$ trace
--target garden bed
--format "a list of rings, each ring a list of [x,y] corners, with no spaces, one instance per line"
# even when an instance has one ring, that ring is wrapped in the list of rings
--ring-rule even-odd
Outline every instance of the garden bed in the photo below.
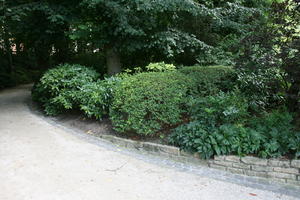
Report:
[[[289,159],[285,158],[271,159],[265,159],[249,156],[242,157],[229,155],[230,156],[216,156],[212,159],[204,160],[200,158],[199,154],[192,154],[182,151],[176,147],[167,145],[167,141],[161,138],[145,138],[121,134],[114,131],[110,119],[105,118],[101,121],[87,118],[83,115],[77,112],[71,112],[66,114],[62,114],[52,119],[58,123],[70,128],[79,130],[85,133],[105,140],[119,146],[145,151],[152,154],[166,156],[181,162],[190,163],[197,163],[211,168],[229,172],[230,173],[254,177],[272,182],[296,186],[300,186],[300,160]],[[34,109],[39,109],[36,105]]]
[[[293,175],[281,176],[277,173],[285,173],[284,169],[279,172],[272,165],[270,170],[265,172],[257,172],[256,163],[247,163],[247,169],[241,168],[236,168],[236,165],[225,160],[210,161],[216,156],[222,155],[253,156],[259,160],[265,160],[269,158],[291,159],[300,157],[300,133],[292,122],[296,114],[289,112],[280,93],[281,89],[276,87],[271,87],[275,81],[273,76],[257,86],[256,80],[261,76],[265,78],[265,73],[255,76],[238,71],[234,71],[231,67],[221,66],[200,66],[179,68],[163,63],[157,63],[146,66],[147,70],[160,69],[159,71],[153,71],[125,73],[99,81],[99,74],[94,70],[78,65],[62,65],[48,71],[34,87],[32,93],[33,100],[41,105],[47,115],[55,116],[57,121],[67,126],[79,129],[88,134],[99,137],[122,146],[145,150],[154,153],[164,154],[185,160],[195,160],[194,157],[206,159],[205,164],[209,166],[245,175],[260,175],[265,178],[278,179],[282,182],[287,183],[293,181],[298,184],[299,178],[299,168],[290,165]],[[258,92],[261,84],[266,86],[265,93]],[[243,158],[238,165],[246,168]],[[180,150],[192,152],[197,154],[188,154]],[[250,87],[255,89],[249,91],[245,89]],[[273,74],[272,70],[266,74]],[[168,69],[163,71],[159,68]]]

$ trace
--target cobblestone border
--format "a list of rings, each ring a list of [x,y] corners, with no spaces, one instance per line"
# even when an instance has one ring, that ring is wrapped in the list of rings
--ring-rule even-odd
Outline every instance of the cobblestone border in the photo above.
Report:
[[[300,186],[300,160],[293,160],[271,159],[263,159],[250,156],[243,157],[233,156],[215,156],[214,159],[207,160],[201,160],[199,154],[193,154],[187,153],[183,151],[176,147],[170,146],[147,142],[136,141],[125,139],[110,135],[101,135],[100,138],[122,147],[133,148],[139,150],[148,151],[146,152],[167,156],[181,161],[188,162],[196,162],[209,167],[212,168],[221,170],[236,174],[249,176],[262,178],[274,182],[288,184],[286,185]]]

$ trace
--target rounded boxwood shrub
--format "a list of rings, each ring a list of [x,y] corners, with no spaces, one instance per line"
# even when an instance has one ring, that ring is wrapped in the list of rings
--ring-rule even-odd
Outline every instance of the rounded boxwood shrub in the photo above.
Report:
[[[37,101],[44,107],[46,114],[51,115],[55,115],[60,113],[66,110],[75,108],[79,107],[79,101],[78,97],[80,96],[81,87],[86,84],[96,81],[99,77],[98,73],[94,70],[80,65],[75,65],[65,64],[49,70],[45,73],[37,84],[33,87],[32,94],[33,100]]]
[[[114,91],[114,97],[110,112],[110,117],[115,128],[118,132],[131,132],[143,135],[153,135],[158,132],[167,129],[171,126],[173,126],[182,122],[182,116],[185,112],[184,105],[186,96],[190,82],[187,76],[177,72],[149,72],[147,73],[141,73],[127,78],[122,81]]]

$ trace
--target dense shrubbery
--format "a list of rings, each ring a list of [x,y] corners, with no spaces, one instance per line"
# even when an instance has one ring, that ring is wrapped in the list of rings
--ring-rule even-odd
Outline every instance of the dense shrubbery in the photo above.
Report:
[[[114,98],[110,114],[115,129],[121,132],[134,132],[143,135],[152,135],[162,130],[167,127],[175,125],[182,122],[182,116],[185,112],[184,107],[185,98],[188,90],[189,80],[187,76],[174,72],[152,72],[148,73],[142,73],[129,77],[120,83],[120,84],[116,89],[114,93]]]
[[[185,150],[191,152],[199,152],[202,158],[209,158],[214,155],[220,155],[237,154],[241,156],[249,154],[254,154],[264,158],[269,157],[278,157],[286,155],[290,153],[298,158],[300,155],[299,143],[300,133],[295,131],[291,123],[292,116],[289,113],[285,112],[274,111],[274,112],[266,114],[264,116],[252,119],[249,119],[248,123],[225,123],[218,126],[207,125],[201,121],[194,121],[188,124],[176,128],[170,137],[170,143],[180,147]]]
[[[45,108],[45,112],[49,115],[55,115],[60,113],[64,111],[79,107],[81,87],[86,84],[89,84],[97,80],[99,76],[94,70],[84,67],[80,65],[73,65],[65,64],[53,69],[48,70],[41,79],[39,83],[37,83],[33,89],[33,99],[41,104]]]
[[[233,69],[229,67],[223,66],[211,66],[207,67],[196,66],[192,67],[184,67],[178,70],[180,72],[186,75],[194,82],[194,86],[192,89],[191,94],[194,96],[204,96],[213,95],[219,93],[220,90],[225,92],[233,89],[235,84],[235,74]]]
[[[197,121],[194,121],[186,125],[183,125],[177,128],[173,133],[170,138],[171,144],[178,146],[185,150],[189,152],[196,152],[200,153],[201,157],[206,159],[211,157],[214,155],[219,155],[236,154],[243,155],[257,152],[262,141],[260,140],[262,139],[258,133],[248,128],[234,124],[225,124],[218,127],[211,127]]]
[[[82,86],[80,91],[79,94],[79,101],[80,109],[89,117],[95,117],[96,119],[100,119],[104,116],[108,114],[111,103],[112,105],[113,92],[116,86],[121,80],[121,78],[117,77],[112,77],[110,78],[106,78],[105,80],[89,83],[86,84]]]
[[[109,116],[115,128],[118,132],[126,134],[130,133],[145,136],[156,136],[170,133],[169,142],[187,151],[197,152],[204,158],[209,158],[215,155],[237,154],[241,156],[250,154],[254,154],[263,157],[276,157],[290,155],[300,156],[300,135],[292,124],[293,116],[284,109],[270,111],[271,108],[278,108],[282,99],[281,94],[282,83],[279,74],[271,71],[253,74],[241,72],[236,73],[232,68],[221,66],[202,67],[198,66],[181,68],[177,71],[175,66],[162,63],[153,63],[146,67],[147,72],[141,72],[141,68],[98,81],[99,76],[94,70],[78,65],[65,65],[49,70],[35,86],[33,92],[33,98],[43,105],[47,114],[54,115],[69,109],[77,109],[82,111],[86,116],[98,119]]]
[[[212,126],[216,127],[226,123],[235,123],[240,121],[242,122],[248,115],[248,105],[246,99],[242,96],[238,90],[226,93],[220,91],[217,95],[195,98],[190,98],[188,104],[189,108],[189,112],[193,120],[197,120],[208,126]]]
[[[192,96],[201,97],[211,94],[215,94],[221,91],[228,91],[233,89],[234,83],[230,82],[229,78],[233,80],[234,74],[231,68],[222,66],[204,67],[197,66],[193,67],[186,67],[176,71],[174,66],[163,63],[155,63],[147,66],[145,69],[158,72],[139,73],[125,79],[115,90],[113,103],[111,109],[110,116],[117,131],[122,132],[132,132],[144,135],[152,135],[160,131],[164,131],[168,132],[170,128],[177,126],[185,120],[189,120],[190,114],[192,110],[198,110],[193,108],[187,109],[193,105],[188,105],[188,101]],[[194,100],[189,100],[190,104]]]
[[[284,98],[280,93],[283,87],[282,76],[278,71],[267,70],[263,72],[249,73],[238,71],[236,75],[230,74],[229,83],[216,81],[217,90],[211,89],[211,86],[207,87],[210,92],[205,94],[200,98],[193,95],[188,104],[192,122],[180,126],[174,130],[170,137],[170,143],[180,147],[185,150],[192,152],[198,152],[204,158],[209,158],[214,155],[238,154],[239,155],[255,154],[261,157],[277,157],[290,154],[300,156],[299,139],[300,135],[292,124],[293,116],[285,110],[281,111],[264,112],[263,110],[277,107],[282,104]],[[255,117],[252,111],[256,111],[259,115]],[[204,80],[208,78],[200,78],[200,80]],[[217,77],[213,80],[220,80]],[[212,79],[209,83],[214,83]],[[214,76],[207,76],[211,78]]]
[[[287,86],[283,79],[286,75],[278,70],[270,68],[265,70],[257,69],[259,70],[253,71],[239,70],[237,73],[237,80],[239,87],[243,93],[248,98],[251,109],[259,111],[262,109],[276,108],[277,107],[284,102],[284,87],[288,87]]]

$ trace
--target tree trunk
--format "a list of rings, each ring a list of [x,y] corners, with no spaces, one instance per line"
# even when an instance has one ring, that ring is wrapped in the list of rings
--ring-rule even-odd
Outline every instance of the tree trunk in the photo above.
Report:
[[[121,72],[121,62],[119,53],[112,47],[108,47],[106,51],[106,55],[107,69],[108,75],[114,75]]]
[[[300,110],[300,106],[299,102],[300,98],[299,96],[300,92],[300,82],[293,82],[288,91],[287,92],[287,105],[290,112],[298,112]]]
[[[49,68],[50,66],[50,53],[52,49],[52,46],[49,46],[49,44],[45,42],[38,42],[40,43],[36,43],[34,47],[34,50],[36,58],[36,63],[38,68],[42,70],[45,70]]]

